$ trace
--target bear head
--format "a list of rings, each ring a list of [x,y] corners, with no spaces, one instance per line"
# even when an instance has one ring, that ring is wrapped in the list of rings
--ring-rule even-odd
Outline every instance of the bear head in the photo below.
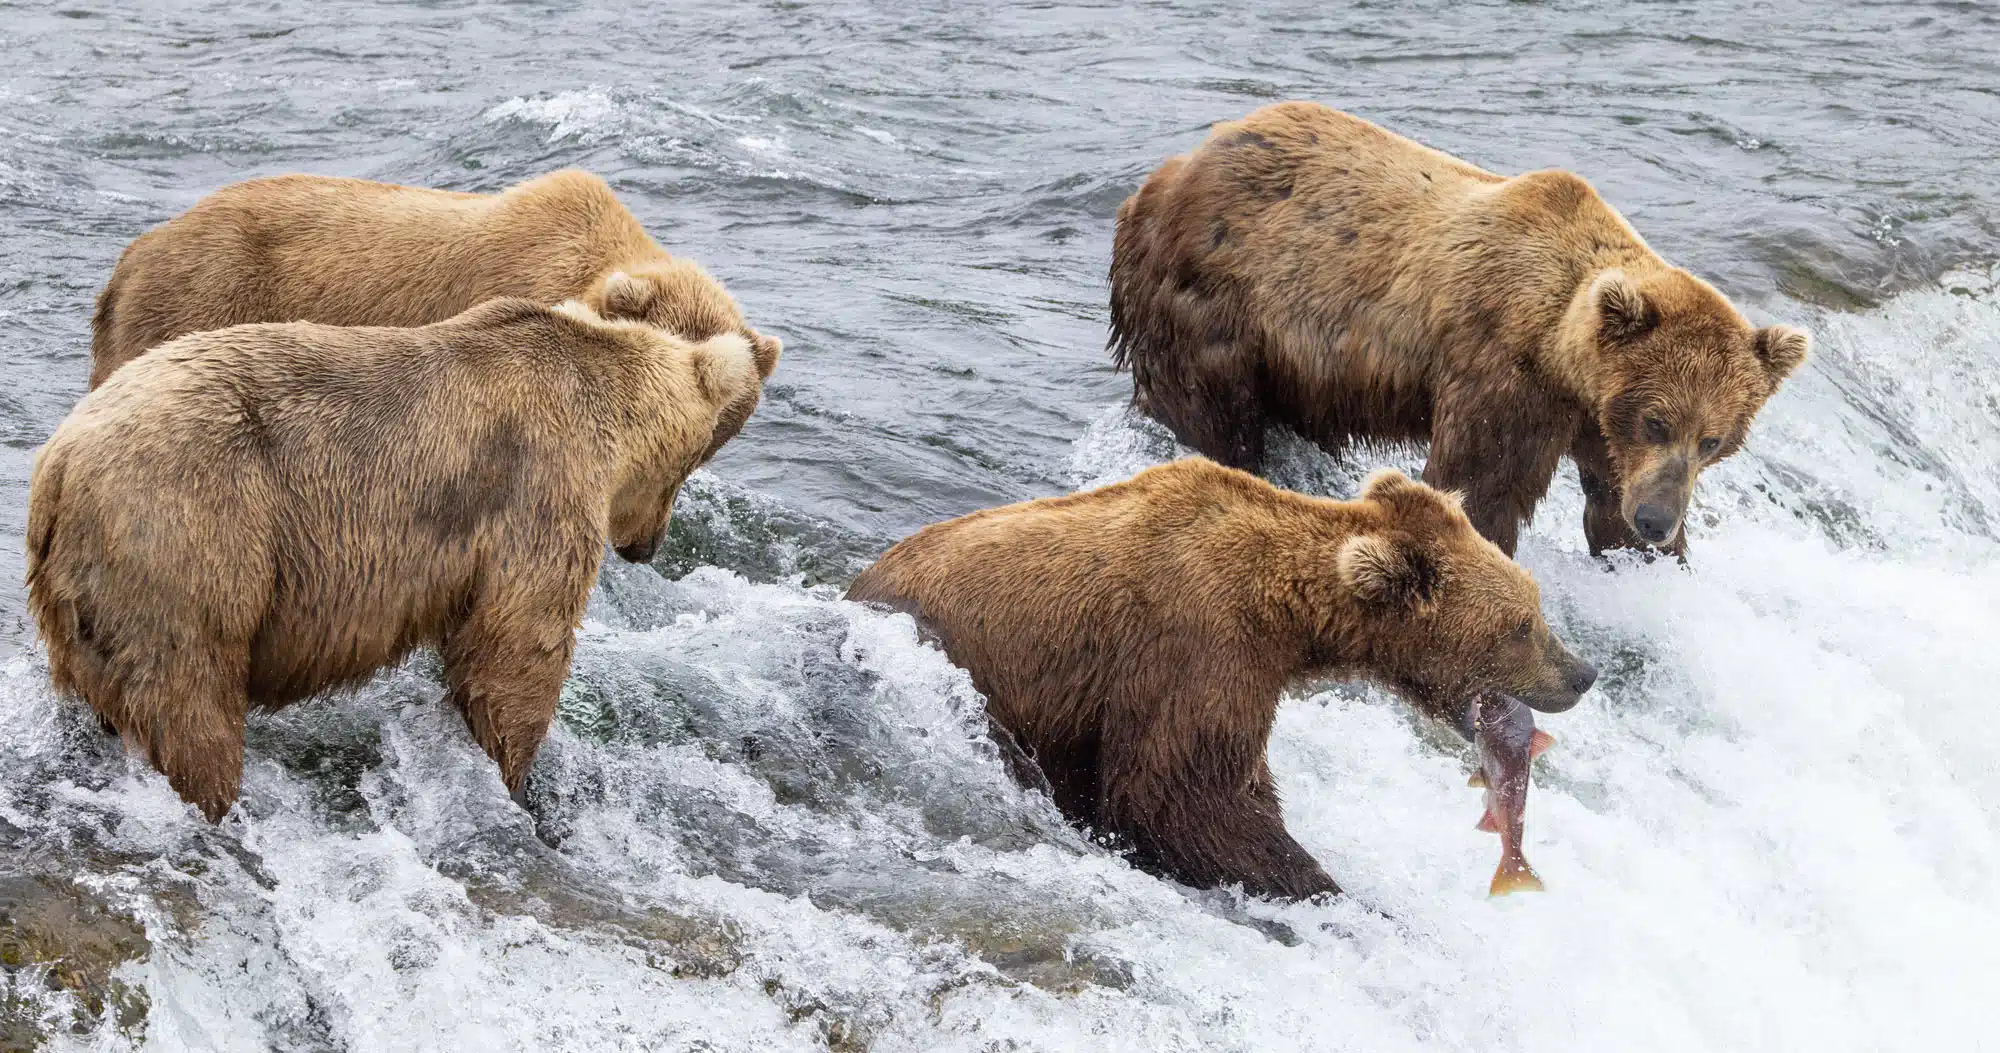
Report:
[[[607,523],[610,544],[622,559],[637,563],[651,562],[666,534],[674,502],[687,477],[709,457],[718,443],[713,438],[719,423],[747,401],[753,407],[765,373],[751,341],[739,332],[723,332],[697,342],[642,321],[604,318],[583,301],[568,301],[555,307],[554,311],[588,327],[645,334],[639,341],[622,341],[666,367],[660,375],[675,378],[656,390],[637,383],[630,392],[635,398],[662,399],[663,414],[632,412],[619,415],[627,424],[618,440],[619,454]]]
[[[604,319],[639,321],[697,343],[725,333],[741,334],[748,343],[761,381],[772,375],[783,348],[778,337],[762,334],[749,326],[736,302],[721,285],[701,267],[689,261],[676,259],[605,275],[583,298],[583,302]],[[761,398],[761,383],[753,385],[719,415],[715,431],[702,459],[703,464],[740,431]]]
[[[1753,418],[1778,387],[1809,355],[1810,337],[1786,324],[1753,328],[1716,290],[1683,271],[1668,268],[1640,279],[1613,268],[1600,273],[1584,291],[1584,314],[1599,364],[1597,414],[1622,491],[1621,515],[1641,541],[1665,547],[1677,540],[1700,471],[1741,449]]]
[[[1530,575],[1474,529],[1455,494],[1443,493],[1391,470],[1370,477],[1361,498],[1376,507],[1361,529],[1341,542],[1334,560],[1339,582],[1360,608],[1344,629],[1354,634],[1342,650],[1359,657],[1358,665],[1431,714],[1453,721],[1482,692],[1506,695],[1542,712],[1560,712],[1573,707],[1596,680],[1596,668],[1569,651],[1554,635],[1542,616],[1538,587]]]

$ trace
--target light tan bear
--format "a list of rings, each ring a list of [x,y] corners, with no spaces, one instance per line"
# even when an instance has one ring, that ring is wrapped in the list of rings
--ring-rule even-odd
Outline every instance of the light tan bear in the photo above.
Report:
[[[607,319],[637,319],[697,342],[728,331],[744,334],[767,377],[781,352],[780,342],[749,327],[733,297],[695,262],[673,258],[653,240],[600,177],[565,169],[517,185],[497,194],[461,193],[336,177],[286,175],[227,185],[128,245],[98,300],[93,323],[93,387],[148,349],[181,335],[246,323],[304,321],[346,326],[418,326],[447,319],[486,299],[512,295],[548,305],[576,298]],[[724,416],[715,446],[733,436],[756,406],[761,388]]]
[[[1713,287],[1662,259],[1582,178],[1561,170],[1502,177],[1319,104],[1289,101],[1216,126],[1195,153],[1167,161],[1120,207],[1111,274],[1112,346],[1116,363],[1134,371],[1135,404],[1196,449],[1234,467],[1260,470],[1266,426],[1280,423],[1331,449],[1357,438],[1430,441],[1425,482],[1463,492],[1474,526],[1510,554],[1564,454],[1574,457],[1586,497],[1585,530],[1592,550],[1643,545],[1684,552],[1684,515],[1700,471],[1739,450],[1759,409],[1808,355],[1809,336],[1784,324],[1755,328]]]
[[[555,307],[502,298],[420,328],[340,328],[309,323],[246,325],[181,337],[128,364],[80,402],[40,453],[32,475],[27,536],[29,603],[48,647],[56,687],[80,696],[212,821],[238,798],[247,710],[277,707],[360,682],[423,645],[440,647],[452,699],[516,796],[557,706],[577,627],[608,539],[627,560],[649,560],[664,531],[678,488],[711,447],[718,419],[760,383],[760,366],[746,338],[732,331],[695,343],[641,321],[604,319],[577,302]]]
[[[1333,501],[1284,491],[1246,473],[1191,457],[1090,492],[990,509],[927,527],[896,545],[855,580],[847,597],[910,612],[971,675],[1003,740],[1033,760],[1065,816],[1131,850],[1136,865],[1199,886],[1238,884],[1251,894],[1298,898],[1339,891],[1321,865],[1287,833],[1265,753],[1281,692],[1309,676],[1368,677],[1393,688],[1424,712],[1459,725],[1476,695],[1497,692],[1549,713],[1569,709],[1593,684],[1597,671],[1565,648],[1544,622],[1535,581],[1472,528],[1457,499],[1389,471],[1371,477],[1358,501]]]

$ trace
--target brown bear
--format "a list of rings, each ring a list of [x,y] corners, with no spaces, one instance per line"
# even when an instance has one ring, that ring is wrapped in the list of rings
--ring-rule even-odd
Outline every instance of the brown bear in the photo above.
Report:
[[[503,297],[423,328],[340,328],[307,323],[245,325],[178,338],[128,364],[80,402],[38,455],[32,475],[26,543],[30,600],[58,689],[80,696],[212,821],[238,798],[246,714],[356,684],[425,644],[440,648],[452,699],[517,799],[566,677],[573,639],[608,539],[627,560],[648,560],[663,534],[677,490],[711,446],[718,418],[760,382],[759,363],[741,333],[725,333],[696,344],[645,322],[604,319],[575,301],[555,308]]]
[[[254,322],[311,321],[340,326],[418,326],[443,321],[490,297],[516,296],[548,305],[577,298],[606,319],[637,319],[697,342],[728,331],[746,336],[768,376],[780,351],[780,342],[749,327],[734,299],[696,263],[673,258],[653,240],[600,177],[565,169],[492,194],[450,192],[354,179],[301,175],[262,178],[225,186],[128,245],[98,300],[93,321],[93,387],[148,349],[180,335]],[[719,430],[717,447],[734,435],[753,410],[761,390],[752,389],[746,406],[732,407]]]
[[[1284,424],[1331,450],[1352,438],[1430,441],[1425,481],[1462,492],[1474,525],[1509,555],[1565,452],[1575,459],[1586,498],[1585,529],[1592,551],[1649,545],[1684,554],[1684,515],[1699,472],[1740,448],[1755,413],[1808,355],[1808,334],[1781,324],[1755,329],[1715,288],[1662,260],[1583,178],[1560,170],[1501,177],[1322,105],[1289,101],[1216,126],[1196,152],[1165,162],[1119,210],[1111,275],[1111,345],[1115,363],[1134,372],[1135,404],[1191,447],[1232,466],[1260,470],[1267,424]]]
[[[1065,816],[1130,850],[1139,866],[1200,887],[1240,884],[1248,894],[1300,898],[1339,891],[1330,876],[1287,832],[1264,752],[1282,691],[1302,677],[1367,677],[1388,685],[1421,709],[1463,728],[1471,700],[1482,692],[1505,694],[1546,712],[1566,711],[1591,686],[1597,673],[1551,635],[1532,578],[1473,529],[1457,499],[1388,470],[1370,478],[1359,500],[1345,502],[1299,495],[1204,459],[1190,457],[1095,491],[987,510],[925,528],[894,547],[855,580],[847,596],[910,612],[984,694],[1004,751],[1032,758]]]

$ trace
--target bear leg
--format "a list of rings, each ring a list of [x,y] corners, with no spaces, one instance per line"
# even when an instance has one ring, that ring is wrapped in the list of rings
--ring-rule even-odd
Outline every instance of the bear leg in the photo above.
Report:
[[[1651,553],[1657,548],[1640,539],[1625,520],[1622,510],[1622,491],[1617,481],[1617,473],[1600,430],[1586,421],[1570,453],[1578,469],[1579,481],[1585,498],[1584,529],[1591,554],[1598,557],[1613,549],[1633,549]],[[1685,522],[1671,542],[1656,549],[1686,561]]]
[[[446,641],[443,651],[450,697],[463,716],[474,739],[499,766],[503,783],[517,802],[524,800],[526,775],[554,717],[562,685],[567,677],[573,645],[573,632],[566,623],[553,641],[546,625],[512,629],[487,609],[478,612]]]
[[[1041,742],[1031,747],[1021,745],[1021,760],[1034,770],[1025,777],[1017,771],[1016,778],[1023,787],[1045,791],[1069,821],[1087,830],[1105,832],[1098,808],[1098,742],[1094,736],[1063,742]],[[997,728],[999,723],[988,718]]]
[[[219,823],[239,797],[244,757],[244,710],[247,706],[202,706],[203,712],[185,714],[174,734],[163,743],[157,737],[153,755],[155,764],[182,798],[198,807],[211,823]]]
[[[1519,532],[1546,491],[1565,450],[1565,440],[1574,433],[1574,423],[1555,412],[1540,409],[1545,401],[1528,392],[1509,392],[1501,399],[1460,400],[1441,403],[1434,417],[1430,450],[1422,480],[1435,488],[1461,492],[1467,516],[1478,531],[1511,558],[1516,552]]]
[[[244,727],[248,704],[244,675],[233,675],[219,663],[205,663],[199,668],[146,671],[152,675],[128,676],[122,686],[123,708],[118,728],[129,749],[138,748],[184,800],[198,807],[211,823],[219,822],[238,799],[244,759]]]
[[[1315,858],[1288,833],[1264,754],[1276,698],[1272,697],[1261,721],[1235,727],[1214,726],[1214,715],[1242,708],[1162,702],[1151,727],[1136,736],[1108,734],[1103,742],[1099,810],[1109,833],[1131,844],[1135,865],[1200,888],[1240,884],[1247,894],[1280,899],[1307,899],[1339,893],[1340,889]]]
[[[1249,789],[1230,794],[1191,792],[1188,798],[1145,817],[1129,816],[1118,824],[1118,833],[1133,845],[1135,861],[1143,869],[1170,876],[1197,888],[1240,884],[1247,895],[1296,901],[1339,894],[1339,887],[1317,860],[1292,837],[1283,824],[1281,807],[1273,791]]]
[[[1204,374],[1189,370],[1167,383],[1150,379],[1135,392],[1135,402],[1143,412],[1167,426],[1177,440],[1218,463],[1254,473],[1262,471],[1265,454],[1266,413],[1261,382],[1238,374],[1220,375]]]

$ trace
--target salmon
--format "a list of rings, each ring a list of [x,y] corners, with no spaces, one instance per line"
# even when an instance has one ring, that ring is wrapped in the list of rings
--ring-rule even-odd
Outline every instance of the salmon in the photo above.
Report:
[[[1489,888],[1491,897],[1526,890],[1542,891],[1544,885],[1523,856],[1522,841],[1531,760],[1555,744],[1552,736],[1535,728],[1531,709],[1509,696],[1488,694],[1474,701],[1471,708],[1474,742],[1480,765],[1468,784],[1485,790],[1485,811],[1476,828],[1500,835],[1503,853]]]

